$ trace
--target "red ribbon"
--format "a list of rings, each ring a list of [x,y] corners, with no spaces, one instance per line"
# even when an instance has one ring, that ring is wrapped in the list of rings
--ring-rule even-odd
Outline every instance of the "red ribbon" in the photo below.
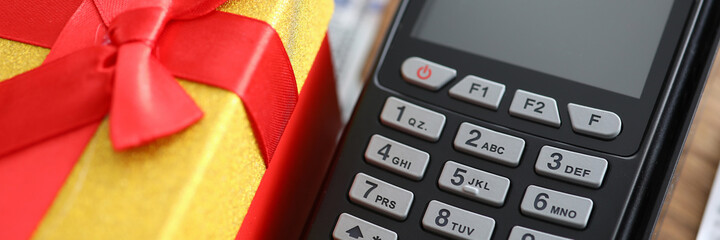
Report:
[[[137,146],[180,131],[202,118],[202,112],[175,80],[173,76],[222,88],[236,93],[244,103],[266,162],[270,160],[297,100],[297,89],[291,65],[280,39],[272,27],[263,22],[237,15],[214,11],[224,0],[134,0],[87,0],[82,2],[60,33],[43,65],[35,69],[0,83],[0,156],[4,155],[35,143],[99,121],[109,113],[111,139],[115,148],[121,150]],[[32,43],[43,46],[49,45],[47,33],[40,33],[31,29],[20,30],[16,28],[3,31],[0,23],[0,37]],[[0,13],[0,21],[22,21],[22,13],[8,15]]]

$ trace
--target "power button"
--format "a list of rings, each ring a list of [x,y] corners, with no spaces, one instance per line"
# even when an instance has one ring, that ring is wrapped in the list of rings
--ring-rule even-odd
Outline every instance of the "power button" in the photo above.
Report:
[[[456,70],[440,65],[418,57],[410,57],[404,61],[401,67],[401,72],[404,79],[410,83],[434,91],[439,89],[456,76]]]
[[[425,80],[429,78],[432,74],[432,68],[431,70],[428,64],[425,64],[427,65],[418,68],[417,73],[417,77],[421,79],[421,80]]]

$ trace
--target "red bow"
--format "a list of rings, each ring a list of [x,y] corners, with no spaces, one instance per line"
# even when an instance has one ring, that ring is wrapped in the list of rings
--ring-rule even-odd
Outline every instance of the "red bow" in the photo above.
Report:
[[[140,145],[182,130],[200,119],[203,113],[175,80],[174,76],[226,89],[240,96],[252,121],[255,134],[266,161],[270,160],[281,135],[297,100],[297,88],[289,60],[277,33],[266,23],[240,16],[214,11],[225,0],[138,0],[134,1],[114,0],[86,0],[80,6],[61,32],[44,64],[35,69],[0,83],[0,156],[37,142],[101,120],[109,111],[111,139],[115,148],[121,150]],[[0,37],[32,41],[33,33],[27,29],[27,36],[4,36],[0,29]]]

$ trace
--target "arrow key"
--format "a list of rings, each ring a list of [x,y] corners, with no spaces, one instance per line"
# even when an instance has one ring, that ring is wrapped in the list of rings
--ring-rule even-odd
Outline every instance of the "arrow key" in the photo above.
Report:
[[[362,238],[364,237],[361,230],[357,224],[356,226],[355,226],[347,231],[346,232],[350,238],[359,239],[357,238]]]
[[[346,213],[342,213],[337,222],[333,234],[333,238],[337,240],[356,240],[360,239],[375,240],[396,240],[398,235],[394,232],[371,223]]]

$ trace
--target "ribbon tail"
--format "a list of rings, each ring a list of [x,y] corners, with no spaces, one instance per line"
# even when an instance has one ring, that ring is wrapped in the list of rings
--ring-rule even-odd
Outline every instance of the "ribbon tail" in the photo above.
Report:
[[[35,69],[0,83],[0,156],[4,155],[35,143],[100,120],[107,114],[109,108],[113,70],[106,67],[106,63],[114,58],[114,50],[109,47],[91,47],[47,63]]]
[[[262,151],[265,155],[266,164],[270,162],[294,110],[298,99],[298,92],[293,70],[279,36],[273,31],[268,31],[266,46],[261,60],[249,63],[256,64],[248,67],[255,70],[254,74],[239,90],[240,96],[246,108],[254,130]]]
[[[222,88],[236,93],[242,100],[248,114],[257,141],[266,163],[270,162],[297,102],[298,92],[292,66],[279,35],[269,24],[255,19],[216,11],[191,21],[177,21],[169,23],[158,43],[159,48],[157,52],[159,60],[178,77]],[[209,40],[212,44],[195,44]],[[196,60],[203,59],[202,63]]]
[[[141,145],[159,138],[181,131],[202,118],[203,113],[172,76],[151,54],[151,49],[141,42],[123,44],[119,49],[116,67],[114,89],[110,114],[110,129],[111,139],[115,148],[121,150]]]

